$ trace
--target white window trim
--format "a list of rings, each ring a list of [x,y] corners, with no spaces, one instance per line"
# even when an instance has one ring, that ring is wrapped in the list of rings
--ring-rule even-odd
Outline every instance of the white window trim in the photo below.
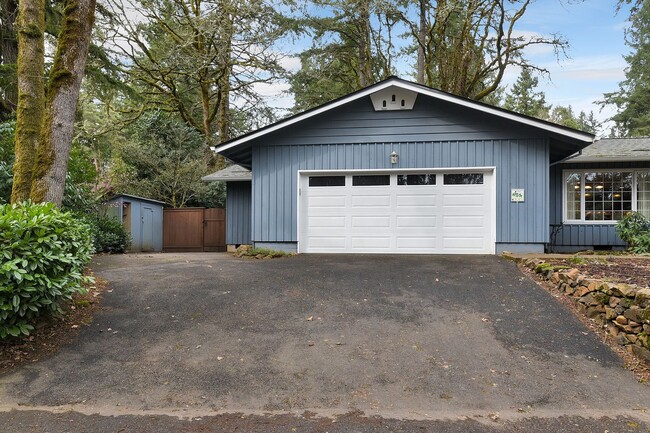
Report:
[[[620,220],[584,220],[585,213],[584,186],[585,186],[584,177],[585,173],[614,172],[631,172],[633,176],[632,183],[632,211],[636,212],[638,208],[637,185],[637,178],[639,173],[650,173],[650,169],[646,168],[594,168],[590,169],[564,169],[562,173],[562,220],[563,224],[574,225],[616,225]],[[567,219],[567,175],[578,173],[581,175],[581,186],[580,213],[583,219]]]

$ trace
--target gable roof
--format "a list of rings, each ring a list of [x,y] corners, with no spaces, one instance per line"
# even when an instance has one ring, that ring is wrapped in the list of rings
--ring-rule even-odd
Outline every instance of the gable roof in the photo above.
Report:
[[[213,173],[202,177],[201,180],[206,182],[215,181],[252,181],[252,172],[249,170],[239,165],[235,164]]]
[[[616,138],[602,139],[595,142],[582,150],[579,154],[564,161],[564,163],[608,162],[623,161],[650,161],[650,137],[637,137],[633,138]]]
[[[392,86],[416,92],[436,99],[445,101],[532,127],[540,129],[567,139],[589,145],[595,139],[593,134],[560,125],[493,106],[405,80],[393,76],[377,83],[322,105],[297,114],[225,142],[215,148],[216,152],[221,153],[232,149],[273,132],[341,106]],[[227,154],[236,154],[237,152],[232,151]]]

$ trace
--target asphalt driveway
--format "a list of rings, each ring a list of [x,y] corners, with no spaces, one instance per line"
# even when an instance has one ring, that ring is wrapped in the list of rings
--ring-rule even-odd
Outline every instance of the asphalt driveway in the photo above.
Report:
[[[75,342],[52,358],[0,378],[0,422],[19,431],[28,431],[30,413],[36,420],[62,412],[80,417],[95,413],[107,420],[152,415],[186,416],[197,419],[219,414],[243,413],[258,416],[311,413],[326,416],[354,411],[412,422],[526,422],[539,417],[541,425],[564,422],[590,432],[589,426],[609,426],[616,431],[647,431],[650,386],[637,383],[632,374],[621,368],[621,361],[548,293],[519,273],[514,263],[492,256],[429,256],[307,255],[271,260],[237,259],[225,254],[206,254],[99,256],[93,265],[97,273],[110,282],[111,291],[104,294],[103,309]]]

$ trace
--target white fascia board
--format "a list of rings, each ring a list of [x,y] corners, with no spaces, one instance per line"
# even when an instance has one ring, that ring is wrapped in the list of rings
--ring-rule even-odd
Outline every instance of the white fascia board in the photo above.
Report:
[[[569,159],[561,162],[564,164],[595,163],[623,162],[639,162],[650,161],[650,157],[642,157],[626,156],[624,157],[584,157]]]
[[[494,115],[561,135],[588,143],[593,143],[595,139],[592,135],[578,131],[572,131],[536,120],[523,117],[517,114],[499,110],[442,92],[407,83],[400,80],[387,80],[386,82],[373,86],[347,97],[343,98],[287,120],[278,122],[277,124],[241,138],[223,146],[217,146],[216,151],[221,152],[237,146],[243,143],[260,137],[312,117],[341,106],[353,101],[370,95],[381,90],[394,86],[412,91],[455,104],[471,108],[475,110]]]

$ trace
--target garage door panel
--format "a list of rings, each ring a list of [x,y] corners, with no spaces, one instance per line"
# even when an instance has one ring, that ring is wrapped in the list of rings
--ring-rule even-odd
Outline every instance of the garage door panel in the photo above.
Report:
[[[324,235],[322,236],[310,236],[309,242],[311,247],[315,248],[332,249],[338,249],[345,250],[346,246],[346,237],[336,237]]]
[[[484,215],[479,215],[472,216],[464,215],[455,215],[447,216],[447,215],[443,217],[443,226],[446,228],[485,228],[486,219],[485,219]]]
[[[397,190],[396,204],[398,208],[407,207],[405,208],[410,208],[417,207],[415,208],[426,207],[436,207],[437,205],[438,196],[430,194],[419,194],[417,195],[413,194],[409,195],[401,194],[399,190]]]
[[[432,250],[437,248],[438,237],[434,236],[422,236],[406,237],[398,236],[396,240],[396,246],[398,249],[415,250]]]
[[[484,236],[444,236],[442,240],[443,244],[443,248],[459,250],[482,250],[484,247]]]
[[[352,236],[351,239],[352,243],[351,244],[352,248],[361,250],[366,249],[378,250],[379,249],[387,251],[385,252],[390,252],[391,242],[391,237],[389,236],[382,237],[370,235],[366,237],[360,236]]]
[[[390,228],[391,220],[390,216],[375,216],[371,217],[365,216],[352,216],[351,220],[351,224],[352,228],[365,228],[369,227],[374,228]]]
[[[433,228],[437,227],[437,221],[436,216],[432,215],[416,216],[408,215],[410,216],[396,216],[396,227],[399,228],[407,227],[418,228]]]
[[[390,195],[358,195],[352,192],[351,203],[352,207],[390,207]]]
[[[328,208],[333,207],[345,209],[346,207],[346,195],[327,195],[323,196],[308,196],[308,204],[309,208],[313,208],[324,207]]]
[[[309,217],[308,221],[309,227],[314,228],[320,228],[345,227],[346,220],[345,216],[322,216],[320,217]]]
[[[463,194],[460,193],[456,194],[445,194],[443,197],[442,203],[444,207],[451,207],[474,208],[481,208],[485,207],[485,201],[488,197],[485,196],[488,194]]]

